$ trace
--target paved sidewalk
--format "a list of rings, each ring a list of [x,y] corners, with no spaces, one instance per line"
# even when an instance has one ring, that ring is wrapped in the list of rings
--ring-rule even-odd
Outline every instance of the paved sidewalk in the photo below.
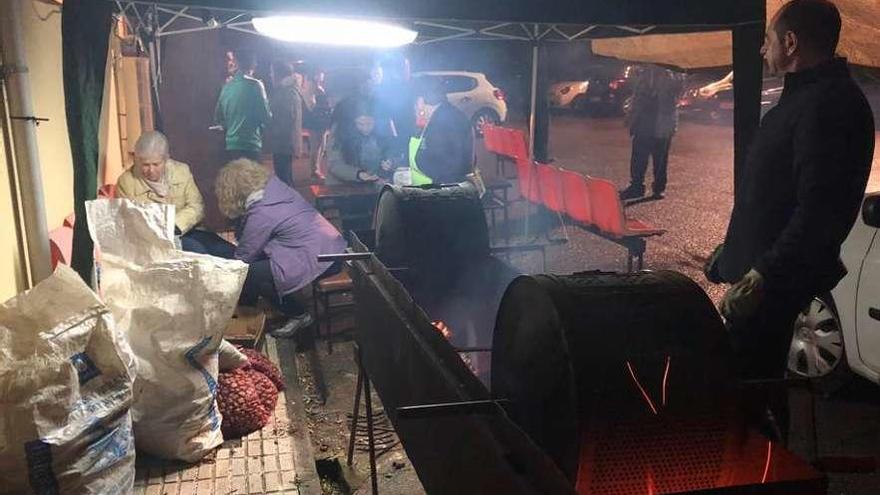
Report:
[[[214,454],[195,464],[158,459],[138,453],[134,495],[227,495],[260,494],[309,495],[321,492],[316,480],[314,462],[310,454],[302,455],[304,443],[309,444],[306,451],[310,452],[310,440],[296,420],[296,401],[302,398],[298,381],[286,378],[287,390],[280,393],[273,416],[263,429],[240,439],[226,441]],[[274,339],[268,338],[265,352],[282,370],[290,367],[280,364]]]

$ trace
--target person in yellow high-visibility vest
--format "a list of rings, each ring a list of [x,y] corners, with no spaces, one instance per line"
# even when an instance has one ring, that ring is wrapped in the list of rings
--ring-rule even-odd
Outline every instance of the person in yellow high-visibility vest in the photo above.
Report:
[[[421,129],[420,134],[411,138],[409,145],[409,162],[412,185],[455,183],[466,181],[475,170],[474,139],[473,129],[466,115],[448,102],[445,93],[438,84],[425,83],[417,92],[415,107],[417,127]]]

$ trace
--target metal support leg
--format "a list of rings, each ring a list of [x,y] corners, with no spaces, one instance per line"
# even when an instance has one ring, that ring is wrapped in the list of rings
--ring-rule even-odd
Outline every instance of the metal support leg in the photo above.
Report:
[[[319,301],[320,295],[317,283],[313,283],[312,286],[313,308],[315,321],[314,326],[314,331],[315,335],[314,338],[315,342],[320,339],[321,333],[321,319],[319,311]]]
[[[542,255],[542,272],[546,274],[547,269],[546,265],[547,261],[546,253],[546,249],[542,247],[541,251]]]
[[[358,364],[358,371],[356,388],[355,393],[354,407],[353,407],[351,428],[347,456],[347,465],[352,467],[357,427],[359,418],[359,413],[361,394],[364,383],[363,377],[364,373],[360,361],[360,353],[359,348],[355,351],[356,353],[355,358]]]
[[[325,293],[323,301],[325,313],[326,327],[326,336],[327,342],[328,354],[333,354],[333,345],[332,312],[330,306],[330,293]]]
[[[378,482],[376,464],[376,456],[374,438],[373,422],[371,398],[371,389],[369,377],[364,370],[363,375],[365,402],[368,439],[368,444],[372,495],[378,495]]]
[[[489,212],[490,216],[490,238],[493,238],[497,236],[496,225],[496,212],[494,208],[490,208]]]
[[[627,256],[627,273],[631,273],[633,270],[632,271],[633,263],[633,257],[632,253],[628,251]]]
[[[510,233],[509,210],[508,189],[504,188],[502,193],[504,206],[503,207],[503,220],[504,236],[505,244],[510,244]]]

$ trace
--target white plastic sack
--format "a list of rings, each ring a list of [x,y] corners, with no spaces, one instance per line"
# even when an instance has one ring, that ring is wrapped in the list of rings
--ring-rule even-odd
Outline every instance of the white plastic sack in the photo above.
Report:
[[[221,418],[215,399],[218,369],[217,351],[225,328],[234,311],[248,266],[238,261],[179,251],[174,246],[174,207],[169,205],[141,204],[121,199],[89,201],[86,205],[91,235],[101,253],[100,280],[101,293],[121,329],[126,331],[138,365],[134,388],[133,416],[135,440],[139,450],[164,458],[194,462],[222,443]]]
[[[130,412],[134,374],[133,358],[122,336],[116,333],[111,313],[74,271],[61,264],[54,274],[32,289],[9,300],[0,307],[0,494],[127,495],[132,489],[135,473],[135,455]]]

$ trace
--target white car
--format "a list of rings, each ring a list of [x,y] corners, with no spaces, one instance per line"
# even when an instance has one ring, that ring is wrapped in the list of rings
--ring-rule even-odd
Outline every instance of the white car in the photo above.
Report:
[[[496,124],[506,121],[507,113],[507,107],[504,91],[492,84],[483,73],[456,71],[426,71],[413,74],[414,82],[418,85],[419,81],[433,79],[443,87],[450,103],[462,111],[474,124],[475,131],[479,134],[483,124],[488,123]]]
[[[582,103],[586,101],[586,95],[588,91],[590,82],[587,80],[579,81],[562,81],[552,84],[548,90],[548,96],[550,108],[563,109],[581,110],[583,105]]]
[[[875,383],[880,383],[880,192],[866,195],[860,216],[841,248],[841,258],[849,272],[829,294],[816,297],[796,320],[787,368],[791,374],[812,379],[819,389],[829,392],[842,385],[853,372]]]

